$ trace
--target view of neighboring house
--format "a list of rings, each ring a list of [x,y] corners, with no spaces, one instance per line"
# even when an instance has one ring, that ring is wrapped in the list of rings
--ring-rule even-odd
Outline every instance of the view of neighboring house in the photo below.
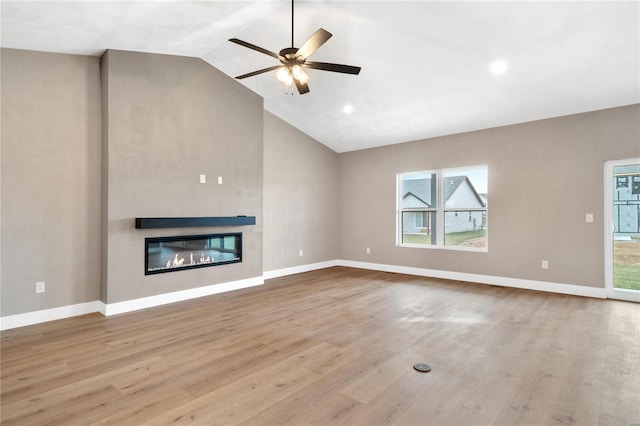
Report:
[[[613,216],[615,235],[622,237],[640,237],[640,166],[620,166],[614,168],[614,197]]]
[[[451,210],[445,211],[445,229],[447,234],[461,232],[475,231],[484,228],[483,211],[474,211],[468,209],[482,208],[486,207],[486,198],[478,193],[467,176],[450,176],[444,178],[444,207]],[[417,179],[407,179],[402,181],[402,209],[416,209],[416,211],[405,213],[402,226],[403,234],[432,234],[433,215],[421,209],[435,208],[437,201],[436,197],[435,178],[419,178]]]

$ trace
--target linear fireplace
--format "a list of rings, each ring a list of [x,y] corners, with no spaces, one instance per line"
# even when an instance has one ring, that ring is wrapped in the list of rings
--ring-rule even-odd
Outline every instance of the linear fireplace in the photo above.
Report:
[[[217,234],[148,238],[145,238],[145,275],[154,274],[233,263],[242,262],[242,233]]]

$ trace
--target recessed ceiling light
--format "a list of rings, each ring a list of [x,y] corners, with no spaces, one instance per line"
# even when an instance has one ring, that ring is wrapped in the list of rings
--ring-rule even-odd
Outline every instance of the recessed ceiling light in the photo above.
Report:
[[[345,104],[343,108],[343,112],[346,114],[351,114],[354,110],[353,106],[349,104]]]
[[[498,59],[491,63],[490,68],[491,73],[495,75],[501,75],[505,73],[508,69],[509,65],[506,61],[502,59]]]

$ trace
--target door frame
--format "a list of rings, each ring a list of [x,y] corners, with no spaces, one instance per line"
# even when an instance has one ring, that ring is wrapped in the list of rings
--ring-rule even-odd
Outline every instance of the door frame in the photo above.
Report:
[[[613,264],[613,235],[614,231],[613,204],[613,197],[614,193],[613,189],[614,181],[613,171],[615,166],[620,166],[636,164],[640,164],[640,158],[629,158],[629,159],[605,161],[604,166],[604,258],[605,286],[607,298],[638,302],[640,302],[640,292],[632,290],[618,289],[614,289]]]

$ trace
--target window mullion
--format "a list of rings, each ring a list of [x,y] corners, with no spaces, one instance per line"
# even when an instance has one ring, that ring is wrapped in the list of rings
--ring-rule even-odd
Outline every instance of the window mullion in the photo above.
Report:
[[[436,246],[444,246],[444,234],[445,230],[444,221],[445,216],[444,211],[444,185],[442,177],[442,173],[439,169],[436,173],[437,200],[436,221]]]

